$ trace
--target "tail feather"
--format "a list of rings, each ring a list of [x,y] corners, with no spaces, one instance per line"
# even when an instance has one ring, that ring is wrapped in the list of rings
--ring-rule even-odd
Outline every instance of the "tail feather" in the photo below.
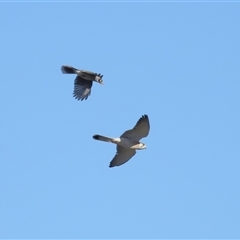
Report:
[[[110,142],[112,142],[113,138],[108,137],[100,135],[95,134],[93,137],[93,139],[101,141]]]
[[[78,70],[79,69],[74,68],[70,66],[63,65],[61,68],[62,73],[67,74],[76,74]]]

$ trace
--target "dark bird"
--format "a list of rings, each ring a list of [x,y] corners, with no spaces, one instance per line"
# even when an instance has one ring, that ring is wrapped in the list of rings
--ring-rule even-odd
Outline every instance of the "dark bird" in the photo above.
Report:
[[[139,150],[146,149],[146,144],[140,142],[140,138],[141,139],[148,136],[150,130],[150,126],[149,119],[147,115],[143,115],[137,122],[133,129],[125,131],[120,137],[116,137],[116,138],[95,134],[93,137],[93,139],[101,141],[109,142],[117,145],[117,152],[116,154],[110,163],[109,167],[113,167],[122,165],[128,161],[136,154],[136,150]]]
[[[93,81],[98,83],[103,84],[103,80],[102,79],[103,75],[88,71],[84,70],[80,70],[70,66],[64,65],[61,68],[62,73],[67,74],[77,74],[77,76],[75,79],[74,84],[74,88],[73,95],[75,99],[80,100],[85,100],[90,96],[91,92],[92,85]]]

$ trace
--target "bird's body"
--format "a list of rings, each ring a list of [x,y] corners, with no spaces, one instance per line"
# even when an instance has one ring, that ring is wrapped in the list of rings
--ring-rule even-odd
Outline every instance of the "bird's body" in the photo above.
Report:
[[[88,71],[84,70],[80,70],[70,66],[64,65],[61,68],[62,73],[67,74],[76,74],[77,76],[75,79],[74,83],[74,87],[73,96],[78,100],[85,100],[90,96],[91,92],[92,84],[93,82],[97,82],[101,84],[103,84],[103,80],[102,79],[103,75]]]
[[[125,131],[120,137],[116,138],[108,137],[101,135],[96,134],[92,137],[96,140],[98,140],[113,143],[117,145],[117,152],[115,156],[111,162],[110,163],[109,167],[119,166],[123,164],[129,160],[136,154],[136,150],[139,150],[146,149],[146,144],[139,142],[140,139],[146,137],[149,133],[150,127],[149,120],[147,115],[143,115],[138,121],[136,125],[135,125],[133,129]]]
[[[123,137],[113,138],[100,135],[94,135],[94,139],[97,140],[103,141],[110,142],[123,147],[127,149],[141,150],[146,148],[146,146],[145,144],[138,141],[135,141],[131,139]]]

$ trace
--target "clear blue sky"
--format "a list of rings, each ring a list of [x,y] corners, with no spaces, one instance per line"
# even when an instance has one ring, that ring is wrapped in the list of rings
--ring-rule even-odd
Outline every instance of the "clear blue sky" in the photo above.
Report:
[[[193,3],[0,3],[1,64],[0,117],[1,122],[0,163],[0,238],[240,238],[240,38],[240,3]],[[148,145],[146,150],[139,151],[128,163],[116,168],[107,167],[116,153],[115,145],[93,140],[91,135],[100,134],[116,137],[133,127],[142,114],[148,114],[151,126],[150,135],[142,141]],[[94,84],[91,96],[85,101],[77,101],[72,97],[74,75],[63,75],[59,69],[64,64],[104,74],[104,85]]]

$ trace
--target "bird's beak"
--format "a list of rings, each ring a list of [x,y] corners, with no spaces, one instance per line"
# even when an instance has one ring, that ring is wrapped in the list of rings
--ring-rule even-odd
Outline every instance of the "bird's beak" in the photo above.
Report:
[[[104,82],[99,83],[103,85],[104,85]]]

